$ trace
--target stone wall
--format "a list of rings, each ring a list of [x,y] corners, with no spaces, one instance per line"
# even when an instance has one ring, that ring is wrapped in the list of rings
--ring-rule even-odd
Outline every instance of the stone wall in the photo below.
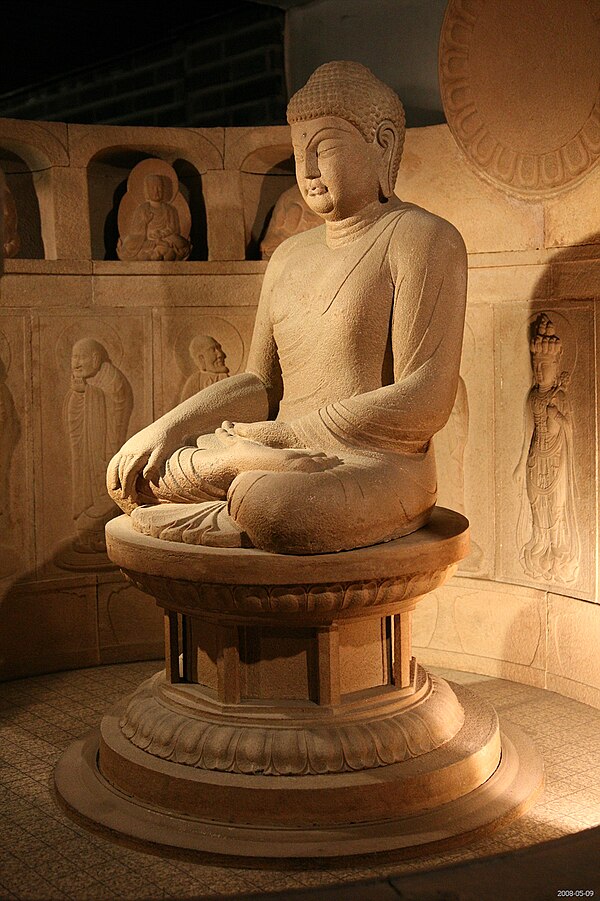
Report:
[[[275,199],[293,183],[287,128],[194,130],[103,127],[0,120],[0,163],[16,205],[21,249],[16,259],[4,259],[0,287],[0,411],[0,460],[9,470],[0,507],[0,676],[6,678],[64,668],[162,655],[162,617],[152,601],[127,584],[102,553],[78,566],[70,551],[74,537],[71,445],[65,409],[71,385],[71,350],[84,337],[99,341],[131,387],[134,401],[127,432],[132,434],[177,403],[190,369],[189,343],[194,334],[209,334],[222,344],[231,374],[244,369],[265,262],[258,261],[258,242]],[[116,259],[116,211],[132,166],[147,157],[163,158],[174,166],[192,210],[193,258],[187,262],[121,262]]]
[[[6,571],[2,584],[1,675],[5,678],[54,669],[159,655],[161,620],[152,602],[129,585],[98,556],[97,566],[84,572],[66,568],[64,548],[73,538],[69,441],[62,413],[70,382],[70,349],[81,336],[101,341],[132,387],[134,402],[127,432],[132,433],[176,403],[186,375],[186,346],[191,334],[210,334],[222,344],[231,373],[244,367],[265,263],[258,261],[258,244],[276,198],[293,183],[288,128],[194,129],[82,126],[4,120],[0,122],[1,163],[17,205],[22,248],[18,258],[5,260],[0,286],[0,352],[21,430],[7,482],[13,526],[1,532]],[[461,391],[450,424],[437,441],[441,503],[464,510],[472,522],[473,554],[451,582],[420,605],[415,618],[416,650],[423,662],[468,669],[544,686],[600,707],[600,668],[596,662],[600,625],[598,598],[597,364],[595,340],[600,277],[600,235],[597,224],[600,168],[591,166],[587,174],[548,196],[517,197],[481,176],[461,153],[447,125],[408,130],[397,194],[451,220],[462,231],[469,253],[470,277]],[[532,385],[531,328],[545,312],[562,345],[562,368],[569,373],[563,392],[569,405],[569,448],[558,458],[563,488],[574,502],[563,529],[572,545],[571,564],[561,573],[553,564],[554,544],[542,563],[535,554],[527,572],[523,562],[523,522],[531,527],[533,502],[513,474],[532,435],[525,414]],[[192,210],[194,251],[188,263],[126,263],[116,260],[115,213],[130,169],[144,157],[159,157],[174,165]]]

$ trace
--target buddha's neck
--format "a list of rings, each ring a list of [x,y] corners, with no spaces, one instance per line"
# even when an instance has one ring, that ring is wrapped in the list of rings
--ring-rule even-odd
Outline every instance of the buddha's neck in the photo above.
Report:
[[[396,204],[393,199],[383,204],[378,200],[374,201],[363,208],[360,212],[343,220],[331,221],[326,221],[325,226],[326,243],[331,248],[339,247],[357,240],[384,214],[395,208]]]

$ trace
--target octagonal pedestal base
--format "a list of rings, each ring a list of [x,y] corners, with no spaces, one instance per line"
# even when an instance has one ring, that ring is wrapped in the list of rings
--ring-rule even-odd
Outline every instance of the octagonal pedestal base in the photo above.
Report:
[[[56,768],[56,788],[68,806],[90,820],[127,837],[167,846],[240,857],[309,858],[391,851],[415,854],[466,841],[521,814],[542,787],[542,762],[524,735],[508,724],[501,727],[493,707],[473,693],[427,673],[411,654],[411,616],[418,601],[448,578],[468,550],[468,523],[459,514],[437,508],[426,526],[409,536],[374,547],[311,557],[277,555],[251,549],[202,548],[154,539],[135,532],[127,516],[111,521],[106,529],[110,556],[139,588],[153,595],[165,612],[166,670],[144,683],[103,719],[99,731],[68,749]]]
[[[519,816],[533,803],[543,784],[542,761],[525,734],[508,722],[499,727],[492,707],[458,685],[452,686],[465,710],[465,723],[455,738],[441,748],[406,762],[354,773],[304,777],[254,776],[208,772],[150,757],[126,740],[117,725],[124,709],[118,708],[104,719],[100,730],[71,745],[60,761],[55,774],[57,789],[67,805],[85,818],[123,836],[162,846],[219,854],[259,858],[303,858],[334,857],[395,850],[410,856],[474,840]],[[491,775],[471,790],[464,790],[477,783],[491,766]],[[98,766],[100,744],[105,774]]]

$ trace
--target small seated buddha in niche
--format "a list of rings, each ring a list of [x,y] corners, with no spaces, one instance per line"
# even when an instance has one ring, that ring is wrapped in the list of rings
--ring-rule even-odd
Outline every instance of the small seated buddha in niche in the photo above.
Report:
[[[145,200],[136,207],[127,226],[126,231],[119,239],[117,247],[117,254],[120,260],[170,261],[185,260],[190,256],[191,245],[187,237],[183,235],[177,208],[169,201],[171,194],[171,181],[162,174],[152,173],[145,175],[143,183]],[[121,231],[121,220],[119,226]]]
[[[95,339],[83,338],[73,345],[71,359],[71,384],[64,401],[63,416],[70,444],[72,479],[72,509],[76,535],[72,543],[72,549],[80,554],[96,554],[106,551],[104,526],[118,512],[106,490],[105,481],[106,463],[125,438],[133,404],[131,387],[126,377],[111,361],[104,345]]]
[[[181,392],[180,401],[183,401],[209,386],[229,376],[229,370],[225,363],[226,355],[221,346],[214,338],[208,335],[197,335],[192,338],[189,347],[189,356],[197,369],[187,379]]]
[[[210,385],[128,440],[108,466],[107,483],[114,500],[131,516],[135,530],[162,539],[214,546],[251,547],[279,553],[316,554],[369,546],[408,534],[426,523],[436,502],[436,475],[431,436],[447,422],[456,393],[463,332],[466,285],[466,253],[460,234],[446,221],[393,195],[404,138],[404,111],[396,94],[358,62],[331,62],[320,67],[288,105],[299,192],[324,224],[287,239],[274,251],[265,275],[246,372]]]

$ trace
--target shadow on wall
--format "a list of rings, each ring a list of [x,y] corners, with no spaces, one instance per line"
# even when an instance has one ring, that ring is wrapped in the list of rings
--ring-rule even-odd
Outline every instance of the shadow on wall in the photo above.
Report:
[[[260,244],[266,233],[276,203],[282,193],[295,184],[295,170],[293,157],[285,155],[281,160],[260,173],[242,171],[242,185],[244,197],[244,205],[248,213],[249,219],[246,226],[247,233],[246,240],[246,260],[261,260]]]

